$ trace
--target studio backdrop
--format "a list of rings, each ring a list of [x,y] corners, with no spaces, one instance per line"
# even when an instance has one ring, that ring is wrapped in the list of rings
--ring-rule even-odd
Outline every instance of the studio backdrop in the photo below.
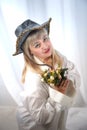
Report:
[[[0,0],[0,74],[3,80],[8,91],[17,104],[18,102],[19,104],[20,100],[19,93],[23,90],[23,86],[20,81],[21,79],[21,75],[24,64],[23,57],[23,55],[21,54],[15,57],[11,56],[15,51],[16,37],[14,33],[15,30],[18,25],[22,22],[27,19],[30,19],[37,22],[41,24],[46,21],[51,17],[52,19],[50,31],[50,37],[55,48],[61,52],[62,54],[66,55],[67,58],[75,63],[80,73],[82,82],[80,88],[82,96],[85,102],[87,103],[87,74],[87,61],[86,57],[87,53],[87,0]]]

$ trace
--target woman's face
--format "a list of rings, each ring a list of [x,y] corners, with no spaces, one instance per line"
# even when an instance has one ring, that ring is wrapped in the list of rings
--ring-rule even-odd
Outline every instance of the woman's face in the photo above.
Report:
[[[48,35],[47,34],[43,34],[45,35],[42,35],[39,39],[34,41],[30,46],[30,48],[31,54],[32,54],[41,59],[44,60],[50,56],[51,56],[52,52],[52,45]]]

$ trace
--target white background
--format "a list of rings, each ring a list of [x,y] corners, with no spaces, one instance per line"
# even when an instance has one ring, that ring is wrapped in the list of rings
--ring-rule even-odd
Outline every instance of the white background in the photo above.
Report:
[[[14,33],[15,30],[18,25],[22,22],[27,19],[31,19],[41,24],[48,20],[50,17],[52,18],[50,34],[50,37],[52,41],[55,48],[63,54],[67,56],[67,58],[75,63],[81,75],[82,83],[81,88],[81,92],[85,102],[87,103],[87,74],[87,58],[86,60],[87,52],[87,0],[0,0],[0,78],[1,76],[0,85],[0,100],[4,99],[8,97],[9,99],[9,96],[5,95],[4,89],[3,86],[5,86],[9,93],[15,101],[17,103],[21,102],[20,101],[19,93],[23,90],[23,86],[20,82],[22,69],[23,67],[23,59],[22,54],[18,56],[14,57],[12,55],[15,51],[16,37]],[[11,102],[10,98],[9,101]]]

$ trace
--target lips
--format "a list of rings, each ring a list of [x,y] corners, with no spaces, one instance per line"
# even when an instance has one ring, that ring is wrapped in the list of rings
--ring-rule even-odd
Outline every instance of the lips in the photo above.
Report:
[[[49,48],[43,53],[48,53],[50,50],[50,48]]]

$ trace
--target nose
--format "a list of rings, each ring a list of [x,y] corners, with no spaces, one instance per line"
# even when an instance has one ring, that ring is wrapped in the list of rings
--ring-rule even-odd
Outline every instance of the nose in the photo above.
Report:
[[[48,48],[47,43],[43,42],[42,43],[42,49],[45,50]]]

